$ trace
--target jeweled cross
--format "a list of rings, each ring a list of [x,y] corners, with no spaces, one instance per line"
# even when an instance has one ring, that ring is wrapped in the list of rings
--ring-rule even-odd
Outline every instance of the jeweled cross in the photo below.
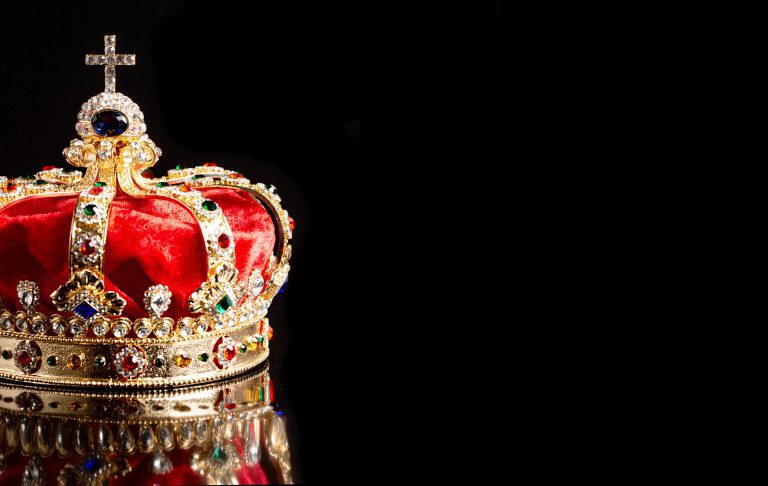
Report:
[[[116,35],[106,35],[104,38],[104,54],[87,54],[85,60],[86,65],[105,65],[105,92],[111,93],[115,93],[116,77],[115,66],[128,66],[135,65],[135,54],[116,54]]]

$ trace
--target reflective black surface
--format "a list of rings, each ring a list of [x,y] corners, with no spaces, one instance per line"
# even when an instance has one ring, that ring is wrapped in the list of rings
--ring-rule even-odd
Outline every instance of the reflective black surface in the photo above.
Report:
[[[246,484],[291,483],[294,479],[286,415],[275,399],[279,394],[266,365],[256,370],[234,378],[206,385],[159,390],[104,390],[20,385],[12,382],[0,382],[0,483],[39,486],[46,484],[74,485],[79,484]]]

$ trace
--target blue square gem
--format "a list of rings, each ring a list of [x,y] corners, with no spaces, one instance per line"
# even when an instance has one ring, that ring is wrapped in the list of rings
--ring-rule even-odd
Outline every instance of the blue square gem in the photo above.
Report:
[[[75,314],[84,319],[90,319],[99,312],[86,301],[82,301],[73,311]]]

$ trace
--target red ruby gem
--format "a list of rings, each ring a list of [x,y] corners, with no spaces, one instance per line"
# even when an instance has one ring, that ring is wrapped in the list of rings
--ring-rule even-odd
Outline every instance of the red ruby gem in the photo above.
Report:
[[[88,256],[92,255],[97,251],[94,247],[89,244],[91,242],[87,241],[85,241],[79,245],[79,253],[83,255]]]
[[[237,406],[237,404],[235,403],[226,403],[224,406],[226,409],[231,410],[235,409]]]
[[[234,172],[229,175],[230,178],[237,179],[244,177],[239,173]]]
[[[235,359],[237,353],[236,349],[234,345],[230,345],[225,348],[222,353],[225,360],[229,362]]]
[[[295,230],[295,222],[293,218],[291,217],[289,217],[289,226],[292,232],[293,231]]]
[[[95,187],[90,188],[88,192],[89,194],[94,195],[98,195],[102,193],[103,192],[103,188],[98,186],[93,186]]]
[[[56,168],[55,166],[51,165],[47,165],[43,167],[42,170],[45,171],[55,170]]]
[[[217,164],[212,162],[207,162],[202,165],[205,167],[217,167]]]
[[[132,355],[127,355],[122,358],[121,363],[122,368],[127,372],[131,372],[135,370],[139,367],[140,363],[137,357]]]
[[[21,367],[25,367],[30,365],[32,361],[32,357],[28,351],[24,350],[20,350],[17,354],[17,362]]]
[[[218,244],[221,248],[225,249],[230,247],[231,241],[228,235],[226,234],[221,234],[218,238]]]
[[[154,175],[151,169],[146,169],[141,172],[141,176],[147,179],[154,179]]]
[[[186,184],[184,184],[178,187],[181,192],[189,192],[192,190],[190,186]]]

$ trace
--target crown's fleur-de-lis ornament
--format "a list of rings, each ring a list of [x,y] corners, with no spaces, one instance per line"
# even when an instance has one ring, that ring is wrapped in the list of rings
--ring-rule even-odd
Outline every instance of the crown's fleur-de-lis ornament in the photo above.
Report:
[[[82,103],[74,126],[78,136],[62,152],[68,163],[84,172],[46,166],[32,177],[0,178],[0,253],[15,255],[5,263],[6,274],[20,276],[11,289],[0,278],[0,377],[45,383],[75,382],[87,386],[157,386],[193,384],[213,380],[252,368],[267,359],[272,329],[266,316],[272,301],[288,277],[293,224],[273,186],[252,182],[239,173],[211,163],[189,168],[180,165],[158,178],[149,171],[163,153],[149,137],[143,111],[130,98],[116,91],[116,68],[136,65],[136,55],[118,53],[116,35],[106,35],[103,54],[86,54],[85,65],[104,67],[104,91]],[[45,235],[39,232],[40,227],[25,216],[44,211]],[[68,242],[51,241],[51,235],[68,235]],[[62,247],[68,248],[64,262],[56,257]]]

